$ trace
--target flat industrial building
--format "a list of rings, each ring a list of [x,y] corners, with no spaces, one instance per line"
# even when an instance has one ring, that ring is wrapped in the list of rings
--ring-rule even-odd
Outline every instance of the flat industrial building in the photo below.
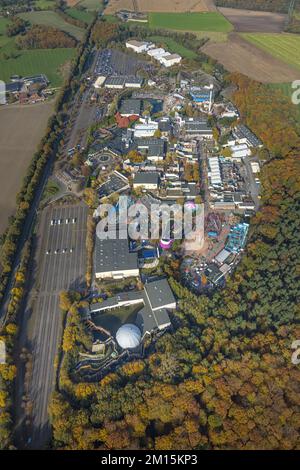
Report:
[[[130,253],[129,250],[128,239],[101,239],[96,235],[94,258],[94,263],[95,277],[98,279],[120,279],[139,276],[138,261],[137,253]]]
[[[157,172],[137,172],[135,176],[133,183],[133,188],[139,187],[143,187],[146,189],[154,189],[154,190],[158,188],[159,178],[159,173]]]

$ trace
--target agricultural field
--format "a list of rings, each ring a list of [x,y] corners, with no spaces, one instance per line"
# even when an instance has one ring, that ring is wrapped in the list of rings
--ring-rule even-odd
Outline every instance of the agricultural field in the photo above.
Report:
[[[35,0],[35,4],[34,2],[35,7],[36,7],[42,10],[50,10],[54,8],[55,4],[56,3],[52,0]]]
[[[257,47],[269,53],[273,56],[292,66],[296,67],[300,70],[300,35],[288,34],[283,33],[281,34],[265,34],[243,34],[243,38],[253,44]]]
[[[202,51],[216,60],[223,64],[226,69],[230,71],[243,73],[253,79],[266,83],[287,83],[299,78],[299,72],[296,68],[289,66],[283,61],[278,59],[267,52],[244,40],[242,36],[236,33],[231,33],[225,43],[215,43],[211,42],[204,45]]]
[[[137,7],[137,11],[142,12],[203,12],[216,11],[216,9],[213,0],[184,0],[135,0],[137,1],[129,0],[110,0],[105,10],[105,14],[112,14],[117,12],[123,10],[135,11],[135,6]]]
[[[84,10],[80,10],[76,8],[67,8],[65,12],[71,17],[77,20],[79,20],[89,24],[93,21],[94,15],[91,11]]]
[[[74,37],[78,40],[82,39],[84,34],[84,30],[78,27],[68,23],[61,18],[58,14],[53,11],[32,11],[34,12],[20,14],[19,16],[28,21],[32,24],[36,24],[54,27],[68,33]]]
[[[77,7],[79,5],[85,8],[90,11],[96,11],[102,9],[103,5],[103,1],[101,0],[80,0],[82,1],[77,2],[79,1],[76,2]]]
[[[4,106],[0,107],[0,161],[1,165],[0,186],[0,234],[7,228],[8,217],[14,213],[16,196],[21,187],[21,184],[34,153],[44,134],[47,126],[47,122],[53,111],[54,107],[54,101],[39,104],[23,106],[19,105],[15,105],[7,107]]]
[[[174,39],[162,36],[153,36],[148,39],[158,44],[156,45],[161,44],[171,52],[180,54],[183,57],[189,59],[193,59],[197,58],[197,54],[193,51],[185,47],[174,40]]]
[[[284,14],[260,11],[243,10],[232,8],[221,8],[217,9],[232,23],[236,32],[261,32],[272,33],[270,32],[278,33],[283,31],[285,26],[287,16]]]
[[[63,82],[63,72],[62,68],[75,56],[76,49],[68,48],[61,48],[57,49],[44,49],[17,51],[13,58],[5,59],[0,56],[0,66],[1,80],[8,81],[12,75],[17,74],[23,76],[38,74],[42,73],[46,74],[51,83],[52,88],[53,87],[61,86]]]
[[[8,20],[4,18],[0,18],[0,52],[2,47],[12,41],[12,39],[6,36],[5,31],[6,31],[6,27],[9,22]]]
[[[150,28],[167,29],[186,31],[205,31],[230,32],[233,28],[229,21],[224,18],[220,13],[214,12],[206,12],[202,13],[149,13],[149,24]]]

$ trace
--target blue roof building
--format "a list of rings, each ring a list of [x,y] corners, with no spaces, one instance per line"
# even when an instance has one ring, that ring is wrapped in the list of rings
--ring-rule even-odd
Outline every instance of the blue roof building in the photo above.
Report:
[[[249,224],[245,223],[241,223],[231,227],[226,246],[225,245],[226,250],[230,251],[232,253],[237,253],[244,248],[246,241],[247,234],[249,229]]]

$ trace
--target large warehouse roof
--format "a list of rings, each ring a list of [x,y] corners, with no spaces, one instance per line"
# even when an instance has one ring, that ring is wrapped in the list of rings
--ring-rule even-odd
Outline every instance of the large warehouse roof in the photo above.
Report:
[[[162,308],[167,305],[175,303],[176,301],[168,282],[166,279],[161,279],[161,280],[148,283],[144,286],[152,309]]]
[[[122,271],[126,270],[137,269],[137,253],[129,253],[128,240],[126,239],[100,239],[96,236],[95,247],[95,272],[98,273],[114,271]]]

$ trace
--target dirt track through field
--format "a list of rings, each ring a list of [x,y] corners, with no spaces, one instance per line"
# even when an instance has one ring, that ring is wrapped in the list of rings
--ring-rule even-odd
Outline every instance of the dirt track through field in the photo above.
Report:
[[[292,67],[277,59],[244,40],[238,33],[233,33],[229,35],[227,42],[221,43],[208,43],[202,48],[203,52],[222,63],[226,69],[232,72],[240,72],[256,80],[267,83],[275,83],[290,82],[299,78],[299,70]]]
[[[239,9],[227,8],[217,8],[233,25],[236,32],[262,32],[269,33],[273,32],[275,33],[283,31],[285,25],[286,19],[286,15],[282,14],[268,12],[258,11],[243,10]]]
[[[7,228],[8,217],[14,213],[16,205],[16,196],[21,187],[22,181],[35,151],[45,132],[48,120],[53,110],[53,102],[39,104],[27,105],[0,106],[0,163],[1,167],[0,180],[0,234]]]
[[[118,11],[123,10],[146,12],[199,12],[216,11],[213,0],[144,0],[111,0],[105,10],[105,14],[112,14]]]

